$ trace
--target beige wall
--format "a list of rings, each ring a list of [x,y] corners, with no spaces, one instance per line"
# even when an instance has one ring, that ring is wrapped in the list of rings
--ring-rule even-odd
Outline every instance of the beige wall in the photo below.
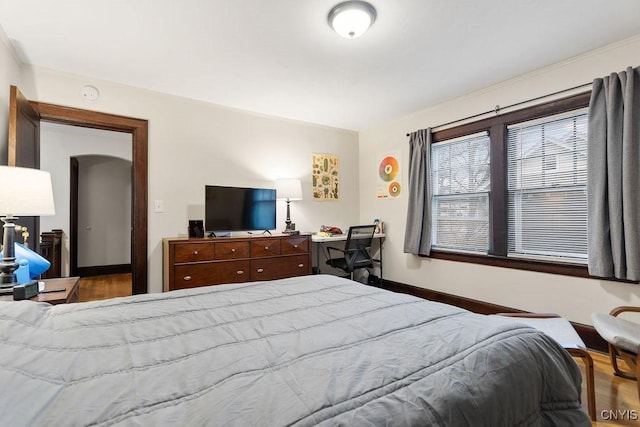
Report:
[[[640,36],[571,59],[413,114],[360,133],[360,145],[368,148],[362,151],[360,158],[360,198],[361,220],[378,217],[385,221],[387,240],[385,244],[385,277],[391,280],[524,310],[559,313],[574,321],[591,325],[590,312],[607,312],[614,306],[625,304],[640,304],[640,286],[593,279],[584,279],[438,260],[423,259],[402,253],[407,203],[406,191],[407,163],[409,154],[407,133],[415,130],[437,125],[493,109],[497,104],[504,106],[590,82],[595,78],[623,70],[628,66],[640,66]],[[377,155],[396,150],[401,153],[405,191],[398,200],[375,200]]]
[[[273,180],[282,177],[297,177],[302,179],[304,200],[291,204],[292,219],[301,231],[317,230],[321,224],[332,223],[344,226],[357,221],[359,217],[358,194],[358,138],[355,132],[278,119],[126,86],[38,68],[23,67],[19,86],[28,99],[140,118],[149,120],[149,235],[148,239],[149,261],[149,291],[158,293],[162,288],[162,238],[186,235],[188,219],[202,218],[204,214],[204,188],[206,184],[273,187]],[[311,201],[311,157],[313,152],[339,155],[341,166],[341,201],[320,203]],[[83,99],[80,95],[81,88],[87,84],[95,85],[100,91],[100,99],[94,102]],[[285,205],[278,202],[277,228],[284,228]],[[164,200],[164,213],[155,213],[153,209],[154,200]]]

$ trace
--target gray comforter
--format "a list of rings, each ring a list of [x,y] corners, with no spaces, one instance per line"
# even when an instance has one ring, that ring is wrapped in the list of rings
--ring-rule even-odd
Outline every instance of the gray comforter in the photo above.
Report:
[[[318,275],[276,281],[216,286],[87,303],[52,306],[33,302],[0,302],[0,426],[74,426],[78,425],[173,426],[189,425],[262,426],[300,425],[387,426],[444,425],[448,426],[591,425],[579,402],[580,371],[568,354],[550,338],[513,320],[473,314],[457,308],[367,286],[331,276]]]

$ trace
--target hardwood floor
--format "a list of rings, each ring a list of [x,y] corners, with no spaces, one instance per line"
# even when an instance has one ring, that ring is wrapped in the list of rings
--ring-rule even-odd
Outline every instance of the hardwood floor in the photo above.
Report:
[[[635,381],[629,380],[614,376],[607,353],[591,352],[594,362],[596,393],[596,404],[597,422],[593,422],[593,426],[640,426],[640,402]],[[112,275],[81,278],[80,283],[79,298],[81,302],[131,295],[131,274]],[[582,399],[586,406],[586,385],[583,381],[583,390]],[[582,368],[584,378],[584,367],[581,359],[576,359],[577,364]],[[625,366],[623,361],[621,366]]]
[[[132,277],[130,273],[127,274],[117,274],[101,276],[84,277],[80,279],[79,290],[79,301],[83,302],[106,299],[117,297],[132,295]]]
[[[609,359],[609,355],[597,352],[590,352],[594,361],[594,365],[596,396],[596,413],[598,418],[597,422],[593,423],[594,426],[640,426],[640,403],[637,389],[636,382],[631,380],[621,378],[613,375],[613,371]],[[583,383],[583,402],[586,402],[585,387]],[[625,362],[620,362],[620,367],[626,367]],[[577,360],[578,365],[582,367],[581,361]]]

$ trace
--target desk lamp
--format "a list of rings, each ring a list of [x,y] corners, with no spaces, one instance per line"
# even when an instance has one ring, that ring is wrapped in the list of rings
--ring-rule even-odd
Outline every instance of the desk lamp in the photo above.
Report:
[[[277,199],[282,200],[286,200],[287,208],[286,214],[285,229],[282,233],[289,234],[296,234],[290,218],[290,201],[295,200],[302,200],[302,194],[301,181],[298,179],[278,179],[275,184],[277,193]]]
[[[55,215],[55,212],[50,173],[36,169],[6,166],[0,166],[0,183],[2,183],[2,190],[0,194],[0,215],[3,222],[3,236],[2,261],[0,265],[0,294],[11,293],[13,286],[17,285],[16,276],[14,272],[18,267],[15,256],[15,221],[19,218],[13,215],[28,216]]]

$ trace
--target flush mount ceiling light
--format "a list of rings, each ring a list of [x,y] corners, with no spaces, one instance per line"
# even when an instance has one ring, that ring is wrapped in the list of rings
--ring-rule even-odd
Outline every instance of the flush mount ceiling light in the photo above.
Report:
[[[330,26],[340,35],[346,38],[354,38],[361,35],[374,23],[377,14],[375,9],[369,2],[353,0],[354,1],[346,1],[338,4],[331,9],[328,15],[328,21]]]

